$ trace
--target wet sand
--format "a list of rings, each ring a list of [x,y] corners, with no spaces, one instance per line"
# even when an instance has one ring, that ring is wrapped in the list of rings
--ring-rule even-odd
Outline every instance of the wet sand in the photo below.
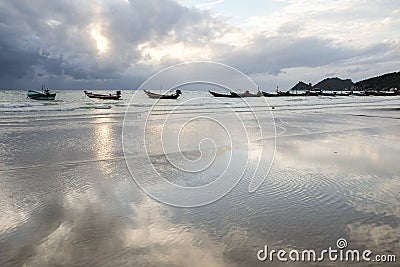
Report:
[[[246,174],[233,190],[221,199],[211,204],[195,208],[176,208],[158,202],[146,195],[133,180],[124,158],[121,141],[123,114],[103,115],[90,111],[87,116],[71,119],[56,116],[47,121],[34,118],[9,122],[0,128],[0,266],[52,266],[56,265],[81,266],[308,266],[310,262],[301,264],[257,261],[256,253],[266,245],[275,249],[323,249],[336,246],[336,239],[345,238],[352,249],[370,249],[376,254],[396,254],[400,258],[400,166],[398,156],[400,152],[400,117],[394,101],[390,110],[384,107],[371,105],[335,106],[323,109],[311,109],[305,112],[277,106],[274,111],[277,135],[275,160],[270,173],[256,193],[248,193],[249,179]],[[196,185],[209,182],[218,174],[218,168],[206,175],[179,174],[164,162],[156,150],[148,152],[159,169],[167,174],[173,181],[187,185]],[[323,262],[313,264],[317,266],[348,266],[344,263]],[[225,157],[229,151],[220,150],[217,154],[217,162]],[[139,154],[130,156],[140,166],[143,159]],[[255,149],[271,149],[257,147],[257,138],[250,140]],[[379,266],[372,263],[360,263],[353,266]],[[202,131],[204,126],[194,126],[193,131]],[[268,145],[273,137],[266,135],[265,140]],[[155,119],[152,126],[158,126]],[[397,266],[388,263],[384,266]]]

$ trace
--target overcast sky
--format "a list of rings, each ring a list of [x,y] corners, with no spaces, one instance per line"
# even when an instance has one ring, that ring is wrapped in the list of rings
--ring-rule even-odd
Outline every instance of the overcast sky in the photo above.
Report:
[[[247,1],[225,0],[74,0],[63,1],[39,0],[0,0],[0,88],[39,88],[43,82],[50,88],[137,88],[146,78],[165,67],[181,62],[207,60],[228,64],[246,73],[257,82],[262,90],[273,90],[277,86],[288,89],[299,81],[315,83],[326,77],[350,78],[355,81],[389,72],[400,71],[400,6],[398,0],[251,0]]]

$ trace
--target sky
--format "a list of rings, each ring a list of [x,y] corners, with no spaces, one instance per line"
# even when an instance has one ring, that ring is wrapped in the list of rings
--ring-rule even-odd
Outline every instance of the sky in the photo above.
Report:
[[[277,87],[289,89],[299,81],[315,83],[327,77],[351,78],[355,82],[366,78],[400,70],[400,6],[397,0],[251,0],[247,1],[225,0],[56,0],[12,0],[0,0],[0,89],[25,89],[40,88],[43,83],[54,89],[117,88],[135,89],[150,76],[165,68],[178,63],[196,61],[212,61],[229,65],[247,74],[265,91],[272,90]]]

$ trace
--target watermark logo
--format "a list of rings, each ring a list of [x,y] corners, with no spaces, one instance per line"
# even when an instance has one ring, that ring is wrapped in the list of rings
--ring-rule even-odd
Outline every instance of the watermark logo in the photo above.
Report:
[[[165,69],[152,76],[143,83],[134,94],[126,110],[122,132],[124,157],[133,179],[146,194],[165,204],[181,207],[194,207],[209,204],[223,197],[231,191],[243,177],[249,178],[248,193],[256,191],[267,177],[274,159],[276,139],[276,131],[273,116],[265,97],[239,97],[225,98],[213,97],[207,90],[212,90],[234,96],[247,90],[254,94],[260,94],[258,87],[249,77],[231,66],[213,62],[192,62],[175,65]],[[179,89],[183,94],[176,99],[160,99],[147,97],[142,90],[146,90],[163,95],[172,95]],[[255,102],[258,108],[254,108]]]
[[[396,262],[396,255],[374,255],[371,250],[363,250],[363,251],[352,249],[347,249],[348,245],[347,240],[343,238],[339,238],[336,243],[336,248],[329,247],[328,249],[324,249],[320,251],[312,250],[302,250],[302,251],[294,249],[288,251],[283,249],[277,250],[273,249],[269,250],[268,246],[266,245],[257,252],[257,259],[260,261],[265,261],[272,262],[276,261],[285,262],[291,261],[292,262],[321,262],[325,261],[340,262],[378,262],[382,263],[387,262]]]
[[[339,249],[343,249],[347,247],[348,246],[347,241],[347,240],[343,238],[339,238],[336,243],[336,244]]]

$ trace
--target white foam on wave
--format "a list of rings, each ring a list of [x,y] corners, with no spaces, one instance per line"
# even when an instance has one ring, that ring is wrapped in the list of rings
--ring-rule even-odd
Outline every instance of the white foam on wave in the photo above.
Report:
[[[5,109],[22,108],[27,107],[44,106],[40,103],[34,103],[36,104],[30,103],[0,103],[0,109]]]

